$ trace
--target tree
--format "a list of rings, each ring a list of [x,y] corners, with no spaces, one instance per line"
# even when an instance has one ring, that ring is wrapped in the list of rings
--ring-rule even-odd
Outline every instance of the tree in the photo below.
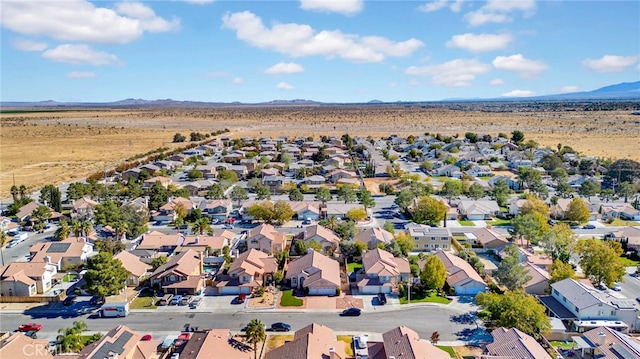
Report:
[[[575,247],[577,243],[577,236],[569,226],[567,223],[560,223],[557,225],[552,227],[542,242],[544,248],[546,253],[551,256],[554,261],[558,260],[564,263],[568,263],[574,253]]]
[[[421,196],[418,200],[413,210],[413,220],[417,223],[423,223],[436,224],[445,219],[446,212],[447,210],[445,204],[441,201],[437,199],[431,197],[425,196]]]
[[[383,229],[387,231],[392,234],[396,233],[395,232],[395,230],[393,222],[389,221],[386,221],[383,226]]]
[[[169,196],[169,192],[158,180],[149,188],[149,209],[154,210],[158,210],[162,206],[167,203]]]
[[[542,181],[541,173],[529,167],[519,167],[518,170],[519,181],[527,188],[534,192],[538,193],[542,191],[543,188],[547,189],[546,188]]]
[[[441,290],[444,286],[447,274],[445,266],[441,259],[434,255],[429,255],[426,259],[425,263],[420,274],[421,284],[430,289]]]
[[[632,196],[638,191],[634,185],[632,183],[628,182],[621,182],[617,189],[617,194],[620,196],[624,198],[624,202],[626,203],[628,202],[628,198]]]
[[[341,221],[336,227],[334,231],[344,240],[347,240],[353,238],[358,232],[358,230],[354,222],[350,221]]]
[[[394,236],[394,245],[397,245],[399,250],[402,257],[406,257],[415,247],[415,240],[406,232],[403,231]]]
[[[496,327],[515,328],[525,333],[537,338],[551,329],[550,320],[547,316],[545,307],[539,303],[537,299],[521,290],[515,291],[508,291],[503,294],[489,292],[479,293],[475,299],[476,304],[490,313],[490,318]]]
[[[590,211],[587,203],[580,198],[573,198],[570,202],[567,208],[566,217],[568,220],[580,223],[583,223],[588,221],[590,217]]]
[[[499,284],[504,286],[511,290],[519,289],[530,280],[533,278],[528,272],[526,268],[520,264],[519,253],[518,248],[514,245],[510,245],[505,247],[506,256],[500,263],[497,270],[494,273],[494,277],[498,282]]]
[[[364,220],[367,216],[367,213],[364,207],[358,207],[358,208],[354,208],[350,210],[346,213],[346,217],[354,221],[360,221]]]
[[[449,203],[453,198],[460,196],[462,193],[462,184],[460,181],[452,180],[446,180],[441,190],[441,195],[448,199]]]
[[[54,233],[54,237],[57,241],[61,241],[65,239],[69,236],[71,232],[71,228],[69,226],[68,222],[64,220],[61,220],[59,226]]]
[[[549,207],[543,200],[538,197],[534,195],[527,196],[527,201],[523,204],[519,214],[526,215],[526,214],[537,213],[543,216],[547,216],[549,212]]]
[[[338,186],[337,197],[338,200],[340,200],[344,201],[344,203],[351,203],[356,201],[357,199],[356,191],[355,190],[354,185],[348,184],[345,184]]]
[[[369,192],[366,188],[362,188],[357,194],[359,202],[362,204],[366,213],[366,209],[375,207],[376,203],[372,196],[370,190]]]
[[[601,241],[594,239],[587,239],[579,242],[576,248],[578,253],[581,257],[579,263],[583,273],[593,279],[595,283],[603,283],[610,287],[612,286],[614,282],[621,281],[625,271],[625,267],[619,256],[623,253],[621,243],[614,241]]]
[[[640,178],[640,163],[636,161],[628,159],[621,159],[614,162],[610,165],[607,174],[608,178],[615,179],[617,183],[628,182],[633,183],[635,178]]]
[[[318,187],[315,199],[320,202],[321,202],[323,206],[324,204],[332,199],[332,196],[328,188],[324,186],[319,186],[321,187]]]
[[[126,248],[125,244],[121,240],[112,238],[108,238],[104,239],[100,239],[95,242],[95,249],[100,252],[108,252],[114,255],[125,250]]]
[[[523,142],[525,137],[523,132],[518,130],[516,130],[511,133],[511,136],[512,134],[511,141],[514,143],[519,145],[520,144]]]
[[[264,341],[266,337],[265,325],[258,319],[252,319],[250,323],[246,326],[245,335],[246,339],[249,344],[253,344],[254,355],[254,359],[257,359],[257,344]]]
[[[399,178],[404,172],[401,167],[402,166],[398,163],[392,163],[386,167],[386,172],[390,178]]]
[[[536,244],[543,239],[548,232],[550,227],[547,222],[547,218],[539,213],[535,212],[522,215],[520,214],[513,218],[511,222],[513,228],[509,231],[513,238],[525,239],[530,243]]]
[[[263,201],[261,202],[255,203],[249,206],[246,211],[247,215],[257,220],[262,220],[268,222],[274,221],[274,204],[269,201]]]
[[[103,298],[107,296],[114,295],[124,288],[129,275],[126,269],[122,265],[119,259],[114,259],[112,254],[108,252],[100,252],[87,262],[87,272],[84,277],[86,284],[85,289],[89,293]]]
[[[161,266],[167,263],[168,259],[166,256],[158,256],[151,261],[151,266],[153,270],[154,271]]]
[[[273,219],[279,224],[283,224],[289,221],[293,218],[294,212],[288,202],[283,200],[279,200],[274,203],[273,208]]]
[[[432,169],[434,165],[433,162],[432,162],[428,160],[425,160],[420,163],[419,167],[422,171],[426,173]]]
[[[214,183],[209,189],[206,195],[207,199],[225,199],[226,197],[223,188],[218,183]]]
[[[52,214],[50,208],[44,205],[40,205],[32,211],[31,216],[32,218],[36,220],[36,226],[37,224],[39,229],[45,228],[44,227],[44,222],[50,218]]]
[[[556,153],[548,153],[543,156],[540,161],[540,165],[546,170],[549,171],[553,171],[557,169],[562,169],[563,161],[561,157]]]
[[[483,187],[480,183],[475,182],[469,187],[467,195],[471,198],[476,199],[476,200],[481,198],[485,196],[485,192]]]
[[[132,239],[138,237],[146,232],[147,232],[147,224],[149,220],[148,215],[146,209],[141,209],[132,205],[126,205],[119,207],[122,215],[122,221],[127,224],[125,230],[128,237]]]
[[[40,197],[40,201],[51,207],[54,211],[61,212],[62,210],[61,192],[58,188],[51,184],[48,184],[43,187],[40,192],[41,193]]]
[[[578,191],[578,193],[582,196],[587,197],[591,197],[597,195],[601,190],[601,189],[600,185],[592,181],[585,181],[580,187]]]
[[[404,210],[412,204],[415,198],[415,196],[414,192],[409,189],[404,188],[400,191],[396,197],[394,201],[394,203]]]
[[[557,167],[551,171],[551,176],[553,180],[560,181],[565,181],[568,179],[568,175],[565,169],[561,167]]]
[[[269,187],[264,185],[259,185],[255,187],[256,195],[256,200],[263,200],[267,199],[267,200],[271,198],[271,195]]]
[[[57,346],[57,350],[75,353],[79,352],[87,345],[97,340],[101,337],[100,332],[90,338],[93,340],[88,343],[83,339],[82,332],[86,331],[89,328],[83,320],[73,321],[73,326],[69,328],[60,328],[58,331],[59,334],[57,338],[58,343]]]
[[[186,139],[187,138],[183,135],[179,133],[176,133],[173,138],[173,142],[175,143],[184,142]]]
[[[204,217],[203,217],[194,222],[192,226],[192,233],[195,234],[203,235],[204,233],[205,232],[213,234],[214,230],[213,229],[208,218]]]
[[[348,261],[353,261],[354,257],[360,257],[363,252],[367,250],[367,244],[363,242],[356,241],[350,240],[340,241],[339,245],[340,253],[347,258]]]
[[[300,189],[296,188],[289,192],[289,200],[292,201],[302,201],[304,200],[304,196]]]
[[[241,201],[249,199],[248,193],[246,189],[241,187],[235,186],[232,190],[230,194],[230,199],[233,201],[237,202],[237,206],[240,206],[241,202]]]
[[[569,278],[575,278],[575,271],[572,265],[568,263],[563,262],[557,259],[553,261],[553,263],[551,267],[550,274],[551,275],[550,284]]]
[[[509,196],[513,191],[509,188],[508,182],[504,179],[500,179],[495,182],[493,187],[492,196],[497,202],[499,206],[503,207],[507,205],[508,200]]]

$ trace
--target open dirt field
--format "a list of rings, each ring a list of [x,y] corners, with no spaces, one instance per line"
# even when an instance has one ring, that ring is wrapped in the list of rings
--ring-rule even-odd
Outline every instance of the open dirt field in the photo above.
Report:
[[[324,106],[271,107],[226,107],[166,109],[92,109],[20,113],[3,113],[0,117],[0,198],[8,198],[13,180],[18,185],[24,184],[31,190],[36,190],[45,184],[69,182],[106,168],[111,168],[132,156],[165,146],[169,146],[174,134],[179,132],[188,137],[192,131],[208,133],[227,128],[231,137],[250,136],[313,136],[317,138],[323,135],[381,136],[419,134],[427,132],[453,135],[468,132],[496,135],[501,132],[523,131],[527,139],[532,139],[543,145],[555,147],[558,143],[570,146],[582,153],[600,157],[640,159],[640,117],[632,115],[632,111],[609,111],[495,112],[397,105],[370,106],[340,105]]]

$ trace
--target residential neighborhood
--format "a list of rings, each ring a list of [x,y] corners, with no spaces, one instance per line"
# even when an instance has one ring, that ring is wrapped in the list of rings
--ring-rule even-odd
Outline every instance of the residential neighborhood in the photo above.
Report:
[[[229,137],[219,134],[175,153],[158,153],[135,165],[128,163],[63,187],[49,186],[32,195],[16,190],[1,219],[0,316],[0,355],[22,359],[16,348],[27,343],[49,347],[41,358],[111,358],[113,353],[125,358],[385,358],[625,358],[640,357],[640,256],[640,167],[631,160],[607,160],[582,156],[567,146],[544,148],[515,130],[512,134],[448,136],[426,133],[405,138],[395,135],[384,137]],[[48,322],[59,315],[91,336],[94,340],[76,348]],[[17,329],[17,321],[42,324],[37,334]],[[153,318],[156,327],[142,330],[135,320]],[[354,316],[337,323],[335,318]]]

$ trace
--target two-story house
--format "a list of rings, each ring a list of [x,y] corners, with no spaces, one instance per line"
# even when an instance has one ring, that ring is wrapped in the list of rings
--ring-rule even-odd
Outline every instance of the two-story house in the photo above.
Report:
[[[47,262],[55,265],[58,271],[60,271],[70,266],[74,266],[86,262],[88,257],[94,250],[94,246],[84,238],[71,237],[59,242],[43,242],[33,245],[30,250],[31,261],[40,262]]]
[[[194,295],[200,293],[204,285],[202,277],[203,272],[202,263],[202,256],[198,253],[192,250],[188,250],[179,254],[170,257],[167,263],[157,268],[149,277],[149,281],[150,285],[166,293],[175,294],[185,294]]]
[[[229,216],[233,209],[233,204],[231,200],[227,199],[212,199],[210,200],[204,200],[200,202],[199,207],[203,215],[208,217],[211,219],[216,219],[220,221],[223,221]]]
[[[443,250],[435,253],[436,256],[443,262],[447,272],[446,283],[449,288],[453,288],[456,295],[474,295],[486,291],[488,288],[486,283],[473,267],[463,259],[447,251]],[[423,268],[426,260],[425,258],[419,262],[419,267]]]
[[[278,232],[271,224],[262,224],[248,231],[246,240],[248,249],[256,249],[269,254],[275,253],[277,251],[281,251],[285,248],[286,242],[286,233]]]
[[[327,253],[337,250],[339,244],[341,239],[336,233],[329,229],[323,226],[319,225],[311,225],[306,227],[305,227],[304,231],[300,232],[296,239],[297,240],[302,241],[308,244],[313,241],[318,242]]]
[[[289,281],[292,287],[296,288],[305,289],[309,295],[324,295],[331,296],[336,295],[341,285],[340,272],[339,263],[335,260],[311,249],[309,249],[308,253],[301,257],[291,262],[284,278]]]
[[[408,233],[414,240],[415,245],[414,248],[417,251],[428,251],[449,250],[451,247],[452,234],[450,229],[446,227],[432,227],[415,223],[411,223],[405,227]]]
[[[31,262],[12,262],[0,267],[0,292],[2,296],[32,296],[38,294],[42,294],[51,289],[53,276],[57,273],[57,269],[55,265],[42,261],[39,262],[33,261]]]
[[[396,258],[391,253],[381,249],[377,248],[368,251],[362,256],[363,270],[364,273],[356,276],[357,286],[360,294],[393,293],[397,288],[398,283],[407,281],[411,273],[409,262],[406,258]]]
[[[261,251],[254,249],[250,249],[237,257],[231,265],[225,276],[218,276],[215,286],[220,294],[249,294],[255,289],[272,280],[274,274],[278,268],[278,264],[277,259]]]

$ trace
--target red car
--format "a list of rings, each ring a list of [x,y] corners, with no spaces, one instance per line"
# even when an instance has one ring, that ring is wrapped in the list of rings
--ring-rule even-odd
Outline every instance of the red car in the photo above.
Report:
[[[142,335],[141,341],[148,341],[152,340],[152,335],[148,334],[147,334],[143,336]]]
[[[18,331],[24,332],[33,331],[37,331],[41,330],[42,326],[41,324],[35,323],[28,323],[26,324],[21,325],[18,327]]]

